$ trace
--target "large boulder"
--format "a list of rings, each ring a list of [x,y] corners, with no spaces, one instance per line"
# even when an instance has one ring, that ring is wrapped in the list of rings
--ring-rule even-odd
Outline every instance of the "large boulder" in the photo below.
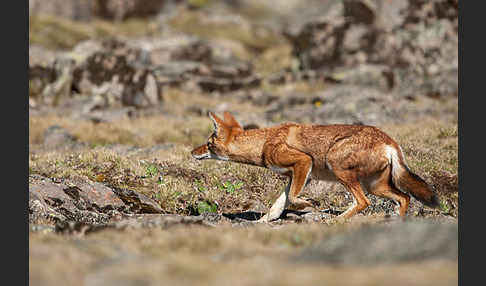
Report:
[[[290,26],[286,29],[285,34],[293,46],[293,53],[299,60],[300,68],[304,70],[310,69],[326,72],[344,68],[353,69],[362,64],[386,66],[389,74],[383,74],[383,78],[389,78],[391,73],[393,86],[404,90],[405,94],[430,93],[451,95],[457,95],[458,55],[458,2],[453,0],[442,0],[428,1],[412,0],[404,1],[364,0],[354,1],[347,0],[324,4],[329,7],[323,15],[311,17],[301,24],[294,27]]]
[[[29,65],[29,98],[33,99],[40,103],[51,105],[57,105],[65,99],[71,96],[71,93],[73,81],[73,76],[74,62],[72,59],[62,56],[58,56],[48,64],[37,64]]]
[[[143,39],[130,41],[130,45],[142,47],[146,61],[153,69],[156,79],[160,86],[179,86],[184,85],[195,86],[204,91],[210,92],[215,91],[228,91],[259,86],[261,80],[258,76],[254,74],[253,66],[248,62],[237,59],[229,49],[217,44],[212,43],[193,36],[181,36],[177,35],[155,39]]]
[[[123,42],[118,40],[113,39],[102,42],[102,50],[96,50],[73,70],[73,88],[82,94],[86,94],[103,98],[105,107],[117,104],[126,106],[145,107],[156,105],[161,102],[162,98],[154,75],[151,70],[141,64],[141,50],[127,45]]]

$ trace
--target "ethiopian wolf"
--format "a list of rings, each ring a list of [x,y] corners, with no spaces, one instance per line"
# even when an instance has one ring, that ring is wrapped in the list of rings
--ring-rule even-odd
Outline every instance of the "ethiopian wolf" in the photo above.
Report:
[[[223,120],[210,111],[209,116],[214,124],[214,131],[209,137],[206,143],[192,150],[191,155],[197,159],[211,159],[224,160],[265,167],[289,177],[289,183],[284,191],[261,221],[270,221],[278,218],[289,203],[299,208],[313,205],[309,202],[297,197],[304,187],[308,178],[339,182],[354,196],[354,204],[339,217],[348,218],[365,209],[370,203],[364,192],[364,189],[372,194],[390,199],[399,204],[399,216],[405,216],[409,205],[410,198],[409,193],[424,204],[431,207],[438,207],[438,198],[424,180],[410,171],[405,162],[404,156],[399,145],[386,134],[375,127],[363,125],[306,125],[294,123],[284,123],[274,127],[245,130],[241,126],[229,112],[224,112]]]

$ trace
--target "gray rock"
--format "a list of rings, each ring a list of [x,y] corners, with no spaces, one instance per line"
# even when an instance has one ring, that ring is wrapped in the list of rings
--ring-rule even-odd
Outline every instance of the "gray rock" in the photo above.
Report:
[[[65,129],[57,125],[52,125],[47,128],[44,133],[44,140],[43,144],[46,146],[51,147],[58,147],[64,145],[68,145],[74,143],[77,139],[72,135]]]
[[[431,259],[444,259],[458,261],[458,223],[440,223],[428,221],[397,221],[384,225],[364,225],[355,230],[348,231],[330,236],[316,245],[305,250],[297,257],[297,261],[306,262],[310,261],[330,264],[345,265],[369,265],[424,261]]]
[[[143,195],[130,190],[112,189],[100,183],[91,181],[88,178],[79,176],[60,180],[54,182],[50,179],[38,176],[30,176],[29,181],[29,222],[34,223],[46,221],[55,222],[77,222],[85,224],[103,225],[113,220],[119,220],[125,216],[130,214],[153,213],[162,213],[163,211],[158,204],[149,198]]]
[[[156,105],[160,103],[162,99],[154,74],[147,68],[143,67],[143,59],[141,50],[127,45],[123,42],[114,39],[102,42],[103,48],[101,51],[97,51],[88,56],[85,61],[78,65],[73,72],[74,84],[74,88],[83,94],[94,96],[99,96],[104,99],[106,105],[110,106],[116,104],[125,106],[146,107]]]
[[[285,32],[293,47],[293,53],[299,60],[301,69],[306,70],[310,69],[326,73],[334,73],[337,69],[354,70],[363,65],[385,67],[385,73],[373,80],[379,86],[385,85],[392,89],[396,84],[399,91],[408,94],[457,95],[458,45],[458,30],[457,26],[458,8],[457,1],[438,0],[434,1],[419,1],[413,0],[392,2],[380,0],[370,0],[350,1],[334,1],[320,17],[310,17],[304,23]],[[356,71],[357,74],[366,74],[361,71]]]
[[[62,55],[58,55],[54,60],[48,60],[48,63],[29,65],[29,96],[37,99],[39,103],[53,105],[57,105],[67,98],[69,98],[71,94],[71,89],[73,81],[72,73],[74,68],[74,61],[71,59]]]
[[[118,188],[114,187],[112,191],[129,207],[132,213],[162,213],[163,211],[159,204],[154,201],[148,197],[142,194],[136,192],[132,190]]]
[[[362,124],[379,126],[386,123],[399,123],[405,120],[417,120],[431,115],[440,110],[442,116],[456,116],[456,112],[431,99],[424,98],[419,102],[415,102],[413,97],[399,96],[396,92],[388,92],[374,87],[363,85],[358,85],[344,84],[335,86],[322,92],[311,94],[294,95],[282,98],[268,107],[265,113],[266,120],[277,122],[286,121],[291,121],[303,123],[324,124]],[[422,103],[427,100],[430,101],[426,104]]]
[[[144,18],[153,16],[157,15],[163,7],[168,1],[162,0],[150,0],[141,2],[136,0],[94,0],[93,3],[93,7],[92,9],[93,15],[98,17],[112,20],[121,21],[130,18]]]
[[[78,208],[83,208],[99,212],[106,213],[111,210],[125,210],[126,207],[123,201],[114,193],[112,189],[98,182],[94,182],[85,177],[78,176],[76,177],[72,177],[63,182],[67,187],[62,190],[73,200],[78,204]]]

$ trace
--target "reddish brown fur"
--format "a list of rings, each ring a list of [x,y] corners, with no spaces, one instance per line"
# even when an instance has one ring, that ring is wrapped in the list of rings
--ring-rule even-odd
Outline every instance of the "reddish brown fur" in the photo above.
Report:
[[[364,193],[362,183],[370,193],[392,199],[400,204],[399,212],[401,216],[405,215],[409,204],[410,197],[396,188],[409,192],[428,205],[435,206],[437,199],[423,180],[409,171],[405,164],[398,143],[376,127],[361,125],[304,125],[293,123],[285,123],[274,127],[244,130],[229,112],[225,112],[223,121],[211,112],[210,116],[216,127],[216,133],[210,136],[207,143],[194,149],[191,154],[200,159],[213,158],[222,159],[274,169],[289,177],[290,190],[288,196],[288,202],[299,207],[313,206],[308,202],[297,197],[302,190],[309,176],[316,179],[335,180],[344,185],[354,196],[355,204],[341,215],[347,218],[366,208],[370,203]],[[392,161],[389,149],[398,155],[399,161]],[[397,178],[391,175],[394,168],[399,168],[397,172]]]

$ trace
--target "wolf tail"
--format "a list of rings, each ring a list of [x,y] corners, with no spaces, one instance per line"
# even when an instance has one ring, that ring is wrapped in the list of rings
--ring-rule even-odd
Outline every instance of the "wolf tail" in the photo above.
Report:
[[[431,188],[422,178],[410,171],[408,167],[405,162],[403,154],[400,147],[398,145],[397,148],[390,147],[389,152],[391,156],[392,176],[392,180],[396,187],[402,191],[409,193],[415,198],[421,202],[425,205],[432,208],[437,208],[439,205],[439,201],[437,195],[433,192]]]

